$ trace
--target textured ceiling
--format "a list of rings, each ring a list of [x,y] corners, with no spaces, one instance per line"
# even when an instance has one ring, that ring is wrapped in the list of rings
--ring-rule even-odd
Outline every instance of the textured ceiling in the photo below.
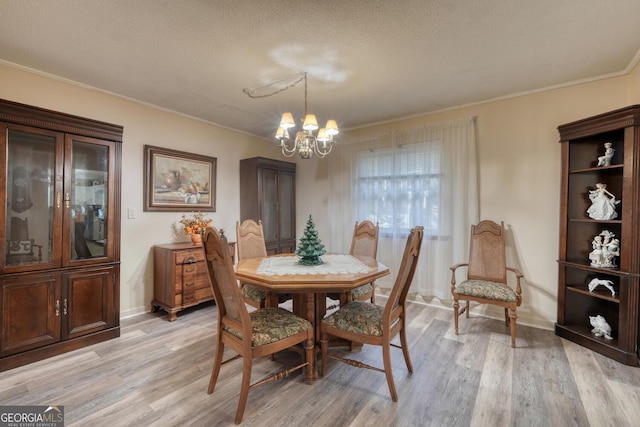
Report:
[[[640,5],[638,0],[520,0],[335,0],[316,1],[294,0],[57,0],[0,0],[0,61],[60,77],[262,137],[271,138],[282,111],[292,111],[300,119],[304,108],[304,88],[302,84],[267,98],[252,99],[243,92],[243,88],[261,88],[305,70],[309,75],[309,111],[317,114],[319,122],[334,117],[343,130],[485,100],[623,73],[636,63],[640,46]]]

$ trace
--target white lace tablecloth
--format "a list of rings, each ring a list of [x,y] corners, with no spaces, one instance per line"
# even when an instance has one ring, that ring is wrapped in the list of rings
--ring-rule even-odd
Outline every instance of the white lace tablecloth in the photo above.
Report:
[[[329,254],[320,257],[324,264],[313,266],[306,266],[298,263],[299,257],[295,256],[286,256],[270,257],[263,259],[257,269],[256,273],[267,275],[296,275],[319,274],[339,274],[362,273],[370,271],[371,268],[353,256],[337,254]]]

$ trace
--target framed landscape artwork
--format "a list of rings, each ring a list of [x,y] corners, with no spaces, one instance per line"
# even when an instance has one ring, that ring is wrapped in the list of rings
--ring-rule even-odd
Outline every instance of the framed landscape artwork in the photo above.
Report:
[[[144,162],[145,171],[144,176],[144,211],[172,212],[179,211],[216,211],[216,168],[217,158],[194,154],[155,146],[145,145]]]

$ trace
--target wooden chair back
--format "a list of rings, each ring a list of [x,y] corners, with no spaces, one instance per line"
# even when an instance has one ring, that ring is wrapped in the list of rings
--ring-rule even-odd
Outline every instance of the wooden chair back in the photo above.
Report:
[[[367,256],[375,259],[377,256],[379,226],[376,222],[375,226],[370,220],[366,220],[359,223],[355,223],[351,246],[350,250],[350,254],[356,256]]]
[[[236,224],[238,260],[253,258],[266,257],[267,253],[263,227],[261,221],[256,222],[256,221],[249,219],[241,223],[237,222]]]
[[[203,245],[208,272],[219,316],[218,333],[226,326],[241,332],[243,337],[251,337],[251,321],[236,279],[232,261],[229,252],[226,237],[220,235],[215,227],[208,227],[204,232]],[[247,345],[251,346],[250,339]]]
[[[505,233],[503,223],[499,224],[489,220],[484,220],[471,228],[470,247],[470,252],[468,264],[468,278],[471,280],[482,280],[501,283],[506,285],[507,281],[506,255],[505,242]]]
[[[424,230],[424,226],[416,226],[410,231],[394,285],[389,295],[383,314],[383,324],[388,325],[401,315],[404,310],[406,299],[416,268],[422,244]]]

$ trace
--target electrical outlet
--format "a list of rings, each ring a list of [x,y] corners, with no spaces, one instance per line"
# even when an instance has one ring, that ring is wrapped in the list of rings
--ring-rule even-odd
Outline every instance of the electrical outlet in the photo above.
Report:
[[[128,218],[129,219],[135,219],[136,217],[136,212],[135,208],[128,208],[127,212]]]

